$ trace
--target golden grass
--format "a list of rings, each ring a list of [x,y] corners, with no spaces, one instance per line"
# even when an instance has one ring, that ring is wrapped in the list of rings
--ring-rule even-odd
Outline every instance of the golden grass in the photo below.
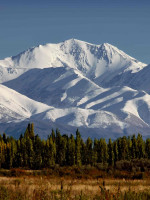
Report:
[[[30,197],[32,197],[35,191],[39,191],[39,190],[52,192],[57,191],[61,191],[61,189],[66,192],[70,193],[71,196],[76,195],[80,195],[81,191],[87,195],[98,195],[101,191],[99,186],[101,186],[105,183],[105,188],[111,192],[116,193],[118,192],[118,189],[123,192],[129,190],[137,192],[139,191],[150,190],[150,181],[149,179],[143,180],[136,180],[114,179],[78,179],[66,178],[68,179],[56,177],[54,178],[43,176],[25,176],[23,177],[0,177],[0,185],[2,185],[9,189],[13,190],[15,192],[18,190],[24,190],[26,195]]]

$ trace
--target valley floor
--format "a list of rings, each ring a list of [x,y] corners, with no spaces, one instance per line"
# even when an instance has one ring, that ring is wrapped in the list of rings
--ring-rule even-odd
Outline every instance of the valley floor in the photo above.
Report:
[[[26,172],[31,175],[21,175],[17,177],[0,176],[0,200],[60,200],[74,200],[72,199],[79,200],[96,200],[100,199],[105,200],[121,200],[128,199],[136,200],[143,199],[141,200],[150,199],[150,179],[148,178],[141,180],[122,179],[106,178],[95,178],[97,179],[91,177],[87,178],[76,178],[69,176],[61,176],[38,175],[34,172],[32,176],[30,171]]]

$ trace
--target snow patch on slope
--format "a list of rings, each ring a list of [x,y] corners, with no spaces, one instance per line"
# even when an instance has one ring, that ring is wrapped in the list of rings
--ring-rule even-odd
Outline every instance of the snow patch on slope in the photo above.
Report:
[[[18,93],[17,92],[2,85],[0,85],[0,104],[1,116],[0,114],[1,119],[4,118],[4,115],[7,116],[5,120],[7,119],[9,122],[9,115],[10,115],[12,120],[13,116],[16,120],[20,120],[31,117],[32,115],[43,112],[46,110],[48,110],[50,107],[41,103],[35,101],[30,99],[25,96]]]

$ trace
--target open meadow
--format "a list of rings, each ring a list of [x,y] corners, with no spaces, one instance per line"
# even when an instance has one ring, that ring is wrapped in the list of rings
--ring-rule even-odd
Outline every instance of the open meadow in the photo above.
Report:
[[[79,200],[101,200],[99,199],[106,200],[124,200],[132,199],[136,200],[143,199],[141,200],[150,199],[150,178],[145,178],[140,180],[136,179],[137,180],[114,178],[110,177],[102,178],[82,177],[60,176],[48,175],[33,173],[32,171],[28,171],[27,174],[16,176],[2,176],[1,174],[0,181],[0,200],[74,200],[72,199]]]

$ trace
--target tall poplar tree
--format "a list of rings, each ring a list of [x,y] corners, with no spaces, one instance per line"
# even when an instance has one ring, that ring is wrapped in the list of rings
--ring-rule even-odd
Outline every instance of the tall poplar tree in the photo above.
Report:
[[[82,162],[81,164],[81,136],[79,131],[77,128],[76,135],[76,165],[81,166]]]
[[[87,137],[89,138],[86,140],[86,164],[91,164],[92,166],[93,163],[93,159],[92,161],[93,155],[93,151],[92,147],[93,143],[91,139],[92,138]]]
[[[137,147],[137,141],[135,135],[136,134],[134,134],[131,139],[132,143],[131,152],[132,156],[132,160],[133,159],[137,158],[137,150],[138,152]]]
[[[71,166],[75,165],[75,140],[73,135],[71,134],[70,138],[68,140],[67,147],[68,145],[67,150],[67,164]]]
[[[146,141],[145,149],[146,153],[146,158],[150,159],[150,138],[147,138]]]
[[[114,158],[113,145],[111,139],[109,139],[108,146],[108,163],[110,166],[114,166]]]
[[[141,134],[138,134],[137,139],[137,151],[138,149],[137,154],[137,158],[140,158],[138,159],[143,158],[145,157],[145,143],[144,142]]]

